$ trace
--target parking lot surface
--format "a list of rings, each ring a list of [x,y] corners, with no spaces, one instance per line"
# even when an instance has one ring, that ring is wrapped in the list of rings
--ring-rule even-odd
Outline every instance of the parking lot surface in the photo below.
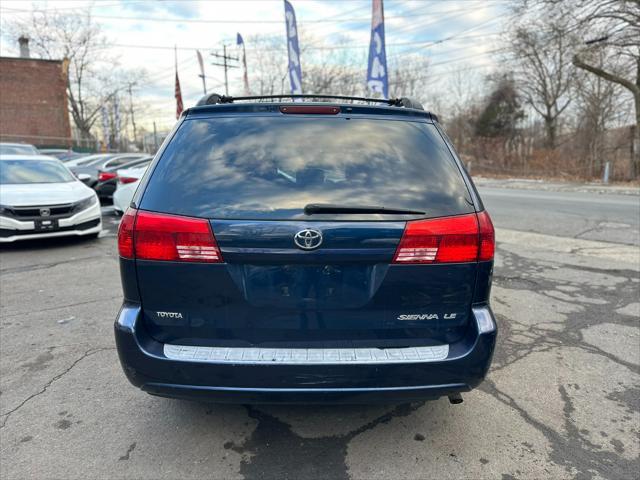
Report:
[[[103,236],[95,241],[61,240],[16,245],[0,249],[0,476],[4,479],[39,478],[154,478],[339,479],[489,478],[518,479],[541,478],[636,479],[640,470],[640,256],[637,239],[638,197],[603,206],[603,196],[592,200],[601,206],[596,218],[578,219],[580,211],[589,211],[589,205],[568,195],[553,214],[563,230],[554,234],[541,210],[515,210],[513,205],[531,196],[513,191],[511,200],[502,192],[488,192],[484,198],[496,222],[498,244],[492,304],[499,323],[499,342],[490,374],[481,388],[465,395],[462,405],[450,405],[446,399],[402,406],[264,406],[212,405],[151,397],[129,385],[119,366],[111,328],[121,300],[115,235],[118,219],[105,208]]]

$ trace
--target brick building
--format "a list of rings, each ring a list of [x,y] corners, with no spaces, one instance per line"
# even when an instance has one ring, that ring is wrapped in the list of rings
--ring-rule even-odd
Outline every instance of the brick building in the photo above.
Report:
[[[55,146],[66,147],[71,146],[71,135],[65,77],[62,60],[45,60],[29,58],[28,49],[23,47],[21,38],[21,58],[0,57],[0,141],[29,143],[38,146]]]

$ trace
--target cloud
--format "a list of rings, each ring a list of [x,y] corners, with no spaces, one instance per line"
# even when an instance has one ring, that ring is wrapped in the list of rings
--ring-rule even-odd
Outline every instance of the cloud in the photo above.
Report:
[[[139,122],[151,125],[153,121],[169,126],[175,119],[174,82],[174,46],[199,48],[205,58],[207,81],[210,90],[224,92],[221,81],[225,75],[221,67],[212,65],[213,59],[208,53],[222,50],[222,43],[228,44],[228,54],[238,55],[235,45],[236,32],[242,33],[249,51],[255,48],[250,39],[255,35],[271,35],[278,46],[285,44],[284,8],[282,0],[226,1],[187,1],[107,0],[103,2],[57,1],[35,1],[35,6],[51,9],[58,8],[73,12],[92,4],[94,18],[102,27],[110,42],[109,54],[119,56],[121,67],[131,69],[144,68],[149,74],[149,82],[137,90],[138,97],[152,106]],[[427,83],[445,85],[451,71],[472,67],[488,70],[495,64],[492,56],[485,52],[496,48],[499,36],[479,37],[500,31],[505,8],[503,3],[477,0],[419,1],[385,2],[387,52],[390,64],[411,55],[430,57],[432,66],[427,73],[434,77]],[[320,58],[343,62],[347,52],[364,61],[359,73],[366,70],[366,59],[370,34],[371,1],[337,2],[292,0],[300,27],[310,52],[302,58],[303,66]],[[179,72],[185,106],[193,105],[203,93],[195,50],[179,50],[178,54]],[[242,92],[242,72],[239,67],[229,71],[230,94]],[[4,55],[17,54],[17,46],[3,37],[0,47]],[[31,3],[2,0],[3,8],[30,9]],[[317,50],[336,46],[348,46],[334,51],[343,54],[331,56],[332,50]],[[206,20],[240,21],[232,23],[207,23]],[[286,53],[282,53],[282,65],[287,63]],[[255,80],[249,64],[249,76]],[[143,46],[166,47],[162,48],[142,48]],[[448,39],[435,45],[429,43]]]
[[[189,19],[198,17],[199,13],[199,7],[197,3],[185,1],[155,1],[151,2],[147,1],[135,1],[121,0],[121,9],[126,12],[132,12],[138,14],[169,14],[173,17],[184,18]]]

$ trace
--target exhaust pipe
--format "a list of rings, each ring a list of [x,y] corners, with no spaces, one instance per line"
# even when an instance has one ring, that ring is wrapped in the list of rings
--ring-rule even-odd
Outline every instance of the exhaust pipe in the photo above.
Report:
[[[463,399],[460,393],[454,393],[448,395],[449,402],[452,404],[459,404],[463,403]]]

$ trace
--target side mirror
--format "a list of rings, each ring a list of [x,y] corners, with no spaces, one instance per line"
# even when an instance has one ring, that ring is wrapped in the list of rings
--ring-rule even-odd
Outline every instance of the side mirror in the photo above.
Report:
[[[81,173],[77,175],[78,180],[79,180],[84,183],[87,183],[91,178],[92,177],[88,174],[84,173]]]

